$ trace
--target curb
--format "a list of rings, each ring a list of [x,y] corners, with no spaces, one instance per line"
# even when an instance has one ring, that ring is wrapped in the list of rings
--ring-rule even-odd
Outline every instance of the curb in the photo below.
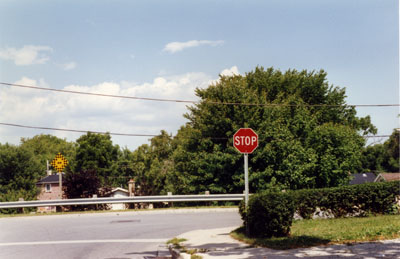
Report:
[[[174,246],[170,245],[169,246],[168,248],[172,257],[172,259],[184,259],[181,255],[179,250],[178,250],[172,247]]]
[[[186,253],[182,253],[177,249],[173,248],[173,246],[171,245],[168,246],[169,250],[172,257],[172,259],[190,259],[191,257],[191,255]]]

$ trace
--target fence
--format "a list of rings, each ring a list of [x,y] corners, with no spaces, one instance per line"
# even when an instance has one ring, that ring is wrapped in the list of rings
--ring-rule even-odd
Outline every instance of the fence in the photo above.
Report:
[[[104,198],[95,198],[73,199],[51,200],[20,201],[12,202],[0,202],[0,209],[11,208],[43,207],[48,206],[57,206],[80,205],[105,204],[122,203],[146,203],[169,202],[189,202],[212,201],[240,201],[244,199],[244,194],[204,194],[202,195],[175,195],[153,196],[135,196],[131,197],[111,198],[110,197]]]

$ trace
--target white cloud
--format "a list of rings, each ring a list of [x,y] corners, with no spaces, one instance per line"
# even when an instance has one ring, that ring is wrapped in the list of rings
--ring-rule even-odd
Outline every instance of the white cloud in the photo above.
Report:
[[[191,104],[185,103],[148,101],[62,93],[7,86],[0,91],[0,122],[13,123],[25,125],[84,130],[117,132],[124,133],[134,133],[157,134],[163,129],[173,134],[186,122],[182,115],[187,112],[186,106]],[[139,83],[124,81],[118,83],[114,82],[104,82],[93,85],[69,85],[62,88],[68,90],[126,96],[143,97],[177,100],[198,100],[193,91],[197,88],[205,88],[213,82],[213,78],[203,73],[188,73],[180,75],[155,77],[151,82]],[[42,133],[55,135],[73,141],[83,133],[23,129],[1,126],[0,143],[13,141],[17,145],[20,137],[30,137]],[[132,148],[147,142],[148,138],[120,137],[113,137],[114,143]],[[23,77],[14,83],[24,85],[38,86],[48,88],[48,83],[42,79],[37,80],[27,77]],[[239,71],[235,66],[227,70],[235,72]]]
[[[159,134],[161,130],[165,130],[169,133],[176,134],[177,130],[186,122],[182,115],[187,112],[186,106],[191,103],[164,102],[94,96],[54,92],[6,86],[0,92],[0,122],[35,126],[107,132],[146,134]],[[203,73],[188,73],[174,76],[157,76],[151,82],[140,83],[124,81],[120,82],[103,82],[92,85],[68,85],[61,89],[68,90],[126,96],[143,97],[177,100],[199,100],[195,95],[195,88],[205,88],[217,80]],[[37,130],[0,126],[0,143],[10,142],[18,145],[20,137],[32,137],[38,134],[50,134],[73,141],[85,133],[74,133],[70,132]],[[133,149],[142,144],[147,143],[150,137],[129,137],[113,136],[113,143]],[[49,87],[45,80],[22,77],[16,84],[45,87]],[[234,66],[222,71],[221,74],[239,74],[238,68]]]
[[[64,69],[66,71],[75,69],[77,65],[75,62],[67,62],[69,63],[61,64],[62,69]]]
[[[4,87],[0,93],[0,109],[2,112],[0,115],[0,121],[4,122],[25,124],[26,123],[33,122],[42,118],[43,114],[48,114],[48,110],[49,94],[45,91],[24,88],[12,87]],[[14,83],[19,84],[33,86],[48,87],[48,85],[42,78],[38,81],[27,77],[24,77]]]
[[[163,50],[164,51],[172,53],[178,52],[183,50],[187,48],[198,47],[203,45],[214,46],[212,47],[221,45],[225,42],[221,40],[216,41],[204,40],[189,40],[191,41],[181,42],[171,42],[167,44],[166,45]]]
[[[19,49],[13,48],[6,48],[0,50],[0,58],[7,60],[12,60],[15,64],[19,66],[37,64],[44,64],[50,59],[46,52],[51,52],[52,48],[48,46],[42,46],[26,45]]]
[[[31,86],[37,86],[42,87],[49,88],[49,85],[43,80],[45,79],[40,79],[38,83],[36,80],[23,76],[20,80],[19,80],[13,83],[15,84]]]
[[[5,87],[0,93],[0,121],[25,125],[84,130],[130,133],[159,134],[162,129],[173,134],[186,122],[182,115],[187,112],[186,107],[189,103],[162,102],[115,98],[53,92],[14,87]],[[210,83],[212,78],[203,73],[187,73],[187,74],[165,77],[160,76],[153,79],[153,81],[139,84],[125,81],[119,83],[111,82],[104,82],[93,85],[68,85],[62,89],[69,90],[116,95],[170,99],[197,100],[193,90],[197,87],[204,88]],[[15,141],[22,137],[31,137],[41,133],[54,135],[73,141],[84,133],[78,133],[24,129],[1,126],[0,143]],[[120,137],[114,136],[113,141],[121,146],[127,146],[132,149],[148,141],[149,137]],[[44,79],[36,80],[28,77],[24,77],[14,83],[36,86],[48,87]]]
[[[229,76],[240,75],[239,71],[237,66],[232,66],[232,67],[228,69],[224,69],[220,74],[220,75],[225,76]]]

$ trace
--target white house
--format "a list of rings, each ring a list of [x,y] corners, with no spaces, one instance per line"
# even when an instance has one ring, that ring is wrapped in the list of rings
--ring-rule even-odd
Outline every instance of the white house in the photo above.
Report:
[[[112,190],[109,195],[111,196],[109,197],[118,198],[129,197],[129,191],[125,189],[121,188],[117,188],[112,189]],[[127,207],[125,203],[112,203],[114,204],[110,204],[111,210],[123,210],[127,209]]]
[[[112,189],[108,196],[110,197],[117,198],[130,197],[134,196],[135,192],[135,182],[132,178],[128,183],[128,189],[130,190],[123,189],[125,188],[120,188],[120,187]],[[128,204],[122,203],[115,203],[113,204],[109,204],[109,205],[111,208],[111,210],[124,210],[128,208]]]

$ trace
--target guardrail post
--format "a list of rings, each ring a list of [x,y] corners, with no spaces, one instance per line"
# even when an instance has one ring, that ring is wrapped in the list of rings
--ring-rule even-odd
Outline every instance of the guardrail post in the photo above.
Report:
[[[168,202],[168,207],[173,207],[173,202]],[[172,196],[172,192],[168,192],[167,195],[168,196]]]
[[[97,194],[93,194],[92,197],[93,199],[97,199],[98,198]],[[96,204],[96,210],[98,210],[98,204]]]
[[[211,206],[212,202],[206,202],[206,206]],[[210,191],[205,191],[205,195],[210,195]]]
[[[21,208],[20,213],[24,214],[24,208]],[[19,198],[18,202],[19,201],[21,202],[24,201],[24,198]]]

